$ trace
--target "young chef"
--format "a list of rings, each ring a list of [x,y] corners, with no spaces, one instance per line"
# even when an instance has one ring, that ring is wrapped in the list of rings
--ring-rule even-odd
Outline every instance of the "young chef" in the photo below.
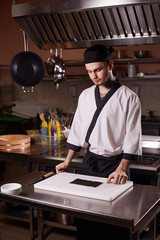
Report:
[[[124,184],[127,180],[127,170],[129,165],[132,160],[137,161],[141,154],[141,109],[140,102],[136,94],[126,87],[120,84],[114,77],[112,73],[113,66],[113,62],[111,59],[111,55],[114,50],[113,48],[109,48],[109,49],[102,45],[94,45],[85,51],[84,56],[85,66],[88,72],[90,78],[94,84],[93,86],[83,91],[79,98],[78,105],[67,141],[68,150],[68,154],[64,162],[56,166],[57,173],[64,171],[69,165],[74,155],[75,151],[79,151],[82,147],[88,149],[83,161],[82,173],[84,174],[96,176],[107,177],[107,184],[113,179],[113,183],[118,184]],[[117,240],[120,236],[125,240],[130,239],[130,230],[114,226],[87,220],[76,219],[77,231],[77,240],[94,239],[108,239]]]
[[[91,80],[93,81],[94,85],[82,92],[79,98],[78,105],[67,141],[68,154],[64,162],[56,166],[57,173],[61,172],[67,169],[74,155],[75,151],[78,151],[82,148],[86,148],[87,152],[84,158],[82,170],[82,174],[104,177],[108,178],[107,183],[109,183],[112,179],[114,184],[124,184],[127,180],[127,170],[130,162],[138,160],[141,154],[141,108],[139,99],[135,93],[125,86],[120,84],[113,76],[112,71],[114,64],[111,59],[111,55],[114,50],[113,48],[107,48],[103,45],[94,45],[86,50],[84,53],[84,58],[85,66]]]

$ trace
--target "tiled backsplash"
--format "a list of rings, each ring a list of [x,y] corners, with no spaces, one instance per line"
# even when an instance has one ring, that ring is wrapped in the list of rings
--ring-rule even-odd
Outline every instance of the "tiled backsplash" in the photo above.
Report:
[[[19,86],[15,85],[15,96],[16,100],[20,101],[31,101],[36,102],[39,104],[46,105],[59,108],[62,108],[65,112],[71,109],[75,110],[76,109],[78,97],[82,90],[92,85],[92,82],[89,80],[81,80],[83,81],[78,80],[80,81],[71,82],[67,82],[65,81],[60,84],[60,87],[57,91],[54,83],[50,82],[42,82],[37,86],[35,88],[34,92],[29,94],[24,94]],[[160,116],[160,80],[142,80],[138,81],[130,80],[127,81],[123,81],[122,83],[132,89],[133,86],[140,86],[140,98],[142,106],[142,113],[143,115],[147,115],[146,110],[149,109],[156,112],[154,114]],[[70,86],[74,86],[73,85],[77,87],[78,93],[79,94],[75,97],[70,97],[69,92]]]
[[[7,103],[13,100],[26,102],[26,104],[31,104],[31,102],[38,105],[42,104],[43,105],[55,107],[63,109],[65,112],[71,109],[75,110],[77,105],[78,97],[82,90],[92,85],[92,81],[83,79],[76,81],[66,81],[61,82],[58,91],[53,82],[49,81],[42,81],[39,85],[35,86],[33,93],[23,93],[21,86],[14,84],[14,93],[12,86],[4,87],[0,87],[0,101]],[[140,85],[140,98],[142,106],[142,114],[147,116],[146,110],[149,109],[155,111],[155,115],[160,115],[160,80],[142,80],[138,81],[132,80],[129,80],[121,82],[130,88],[136,85]],[[70,86],[76,86],[78,95],[75,97],[70,96]]]

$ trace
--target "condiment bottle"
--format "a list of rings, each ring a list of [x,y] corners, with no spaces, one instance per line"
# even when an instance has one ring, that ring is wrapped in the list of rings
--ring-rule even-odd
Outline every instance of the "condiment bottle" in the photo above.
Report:
[[[56,128],[55,120],[54,119],[52,120],[51,133],[52,143],[55,143],[57,140],[57,136],[56,131],[57,133]]]
[[[56,126],[57,138],[59,141],[61,138],[61,127],[59,122],[57,121],[55,122]]]
[[[44,119],[41,124],[41,137],[42,143],[46,143],[48,140],[48,125],[46,121]]]

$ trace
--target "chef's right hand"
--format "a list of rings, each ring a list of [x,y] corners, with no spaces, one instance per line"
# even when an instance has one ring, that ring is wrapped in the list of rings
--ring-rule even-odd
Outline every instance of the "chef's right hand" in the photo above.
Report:
[[[69,166],[71,161],[73,158],[75,151],[70,149],[69,148],[65,161],[61,163],[56,166],[56,173],[60,173],[65,171]]]
[[[65,161],[61,163],[56,166],[56,173],[60,173],[65,171],[69,166],[69,164]]]

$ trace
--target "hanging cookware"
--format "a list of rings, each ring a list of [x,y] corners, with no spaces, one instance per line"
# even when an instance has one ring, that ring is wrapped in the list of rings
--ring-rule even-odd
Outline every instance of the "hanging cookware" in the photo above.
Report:
[[[47,72],[49,75],[53,75],[53,78],[57,88],[59,87],[59,83],[63,80],[64,80],[66,71],[65,69],[65,65],[63,60],[62,57],[62,48],[61,51],[61,56],[58,56],[58,51],[56,48],[55,53],[55,55],[53,55],[47,60],[46,64],[46,68]]]
[[[25,91],[25,87],[31,87],[31,91],[33,91],[33,86],[34,86],[40,83],[44,76],[45,72],[45,68],[44,63],[40,57],[36,54],[32,52],[28,51],[28,46],[27,37],[25,33],[24,34],[24,45],[25,51],[23,52],[21,52],[15,55],[11,61],[10,66],[10,73],[12,77],[12,78],[17,84],[21,85],[24,91]]]

